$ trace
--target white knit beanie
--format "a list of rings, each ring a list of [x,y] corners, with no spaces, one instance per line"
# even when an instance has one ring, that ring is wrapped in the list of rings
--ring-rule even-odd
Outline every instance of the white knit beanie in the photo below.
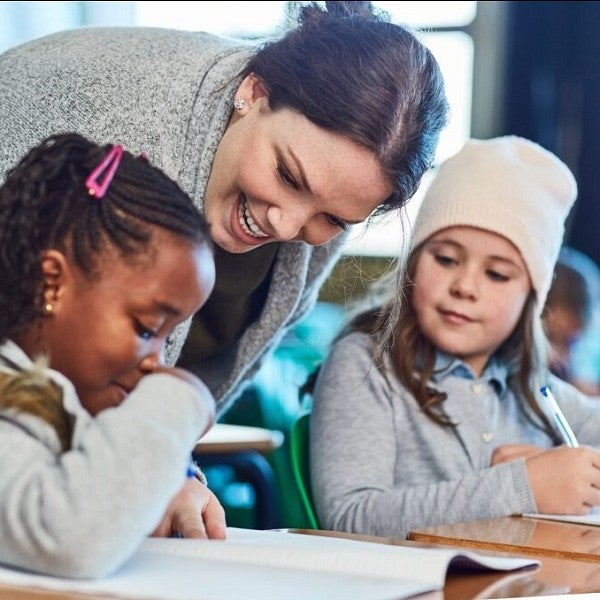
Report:
[[[577,190],[575,179],[567,166],[554,155],[540,146],[528,140],[514,136],[507,136],[486,140],[469,140],[457,154],[442,163],[435,178],[425,194],[414,224],[412,244],[414,248],[440,230],[453,226],[463,225],[476,227],[499,234],[511,241],[520,252],[528,269],[537,297],[538,315],[543,308],[551,283],[554,267],[564,236],[564,222],[576,198]]]

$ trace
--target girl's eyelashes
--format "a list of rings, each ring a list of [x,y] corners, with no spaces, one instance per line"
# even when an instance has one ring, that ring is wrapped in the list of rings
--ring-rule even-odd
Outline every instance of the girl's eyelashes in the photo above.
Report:
[[[504,282],[509,280],[509,277],[503,274],[496,271],[490,270],[488,270],[487,273],[488,277],[494,281],[500,282]]]
[[[139,337],[144,340],[147,341],[156,337],[157,337],[157,332],[145,326],[139,321],[135,320],[134,323],[135,329],[138,336]]]
[[[451,257],[446,255],[440,254],[434,254],[435,261],[439,264],[443,266],[449,266],[454,265],[456,261]]]

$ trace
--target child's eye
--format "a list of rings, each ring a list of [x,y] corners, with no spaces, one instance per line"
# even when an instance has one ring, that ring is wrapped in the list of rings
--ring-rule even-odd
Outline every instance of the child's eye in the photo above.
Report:
[[[435,257],[435,261],[439,264],[443,266],[450,266],[456,263],[456,262],[452,257],[445,255],[440,254],[436,254]]]
[[[138,336],[139,337],[144,340],[147,341],[157,336],[155,331],[145,326],[139,321],[135,321],[135,329]]]
[[[283,163],[279,162],[276,167],[276,172],[279,179],[286,185],[294,189],[298,189],[298,186],[295,180]]]
[[[508,281],[509,277],[503,274],[496,271],[490,270],[487,271],[488,276],[491,280],[501,282]]]

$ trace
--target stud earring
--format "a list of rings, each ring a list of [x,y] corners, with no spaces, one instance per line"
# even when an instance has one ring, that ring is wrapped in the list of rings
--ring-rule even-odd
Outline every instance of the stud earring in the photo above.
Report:
[[[246,105],[246,101],[244,99],[240,98],[235,98],[233,104],[235,110],[240,111],[244,109]]]
[[[44,306],[44,313],[47,314],[52,314],[53,310],[53,305],[50,303],[46,303]]]

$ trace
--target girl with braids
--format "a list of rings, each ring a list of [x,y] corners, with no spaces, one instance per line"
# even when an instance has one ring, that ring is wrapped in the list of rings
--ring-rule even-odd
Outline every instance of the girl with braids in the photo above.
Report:
[[[563,235],[563,226],[576,195],[576,182],[567,167],[554,155],[528,140],[511,136],[484,141],[472,140],[441,166],[424,199],[413,228],[412,249],[405,267],[398,269],[398,286],[386,308],[377,312],[374,325],[359,317],[352,332],[338,339],[323,367],[316,384],[311,426],[312,473],[317,510],[323,527],[370,534],[403,537],[413,528],[533,512],[584,514],[600,502],[600,452],[590,446],[600,446],[600,404],[548,373],[541,317]],[[540,387],[548,384],[583,446],[575,448],[565,446],[538,402]]]
[[[76,134],[63,134],[48,138],[31,150],[11,172],[0,190],[0,464],[0,563],[57,575],[87,577],[109,573],[129,557],[147,534],[223,537],[222,509],[204,485],[205,507],[187,506],[184,499],[190,452],[199,436],[214,422],[214,398],[198,378],[185,370],[160,366],[166,339],[175,326],[197,310],[206,300],[214,285],[212,246],[205,221],[179,186],[141,156],[136,158],[118,146],[101,147]],[[195,517],[202,512],[210,513],[206,529]]]
[[[118,139],[130,152],[151,151],[156,164],[181,185],[207,219],[215,246],[216,290],[202,310],[175,330],[167,350],[167,363],[178,362],[200,376],[216,397],[218,414],[223,413],[256,372],[263,357],[277,345],[286,331],[313,308],[319,289],[339,255],[349,226],[377,213],[398,209],[412,196],[430,165],[448,112],[443,80],[436,60],[407,28],[391,24],[384,13],[376,13],[369,2],[289,3],[298,9],[298,25],[277,38],[256,46],[203,33],[150,28],[87,28],[58,33],[12,49],[0,57],[0,175],[31,145],[55,131],[76,130],[101,143]]]

